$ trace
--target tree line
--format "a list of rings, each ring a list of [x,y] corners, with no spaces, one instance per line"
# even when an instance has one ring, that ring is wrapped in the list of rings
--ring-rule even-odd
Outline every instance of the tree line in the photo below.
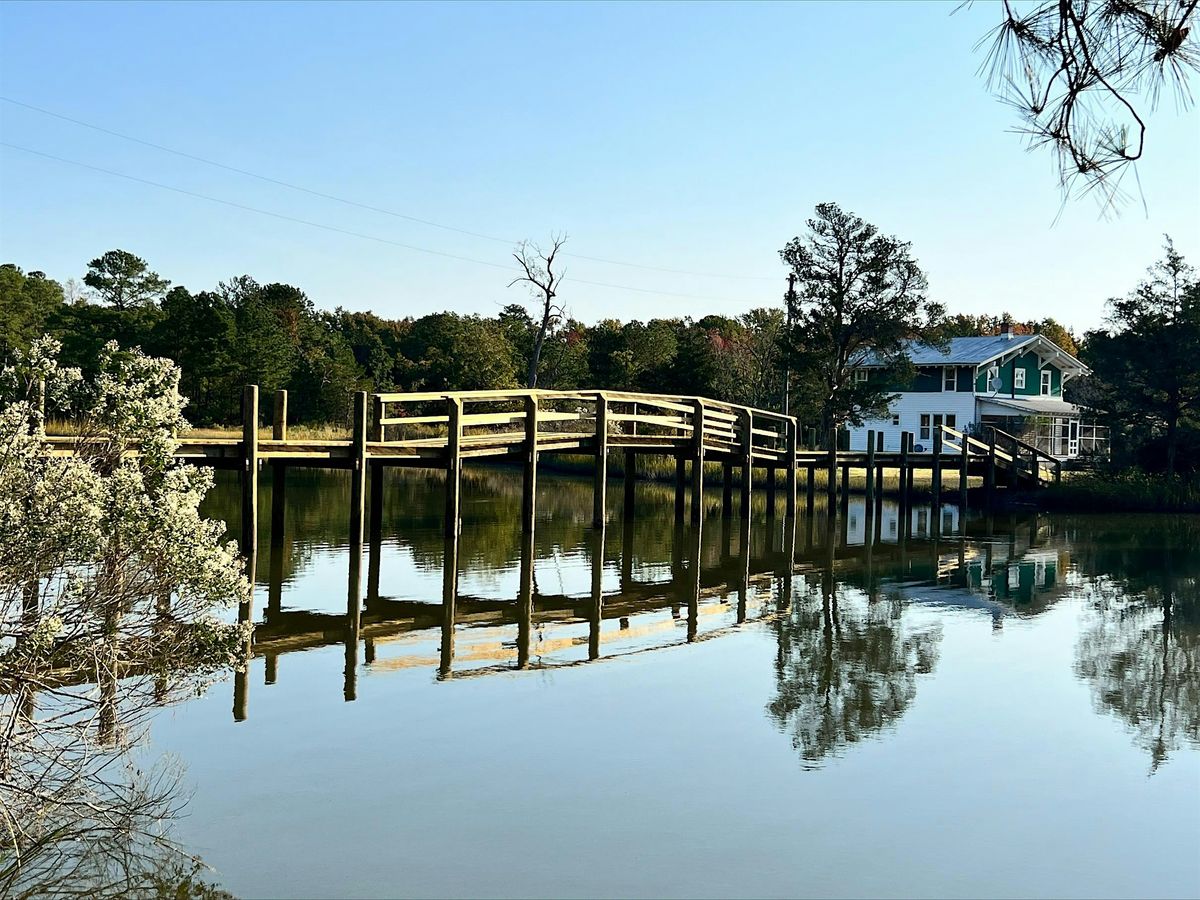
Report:
[[[108,340],[170,359],[180,366],[190,421],[200,426],[237,422],[241,385],[255,383],[265,392],[287,388],[292,421],[310,423],[345,421],[351,391],[514,389],[529,386],[551,389],[608,389],[702,396],[764,408],[782,409],[786,389],[788,411],[833,442],[838,429],[885,413],[895,388],[913,375],[903,350],[914,338],[936,345],[956,336],[997,333],[1004,323],[1021,332],[1040,332],[1096,369],[1096,377],[1071,382],[1069,399],[1084,403],[1116,431],[1119,461],[1172,472],[1192,459],[1200,410],[1200,301],[1195,273],[1168,240],[1165,257],[1130,295],[1109,301],[1109,318],[1102,327],[1078,337],[1053,318],[1020,322],[1001,312],[989,315],[950,314],[928,296],[926,277],[908,244],[832,203],[822,203],[779,254],[790,280],[782,303],[731,316],[719,314],[586,324],[570,316],[562,300],[563,278],[553,266],[566,238],[557,237],[548,251],[526,242],[517,248],[513,281],[530,288],[530,304],[509,303],[492,316],[439,312],[417,317],[388,318],[369,312],[318,308],[300,287],[241,275],[201,291],[171,283],[129,250],[111,250],[89,262],[82,282],[60,282],[10,263],[0,266],[0,353],[6,358],[45,332],[62,342],[62,363],[89,372]],[[883,379],[856,380],[856,363],[868,349],[887,365]]]

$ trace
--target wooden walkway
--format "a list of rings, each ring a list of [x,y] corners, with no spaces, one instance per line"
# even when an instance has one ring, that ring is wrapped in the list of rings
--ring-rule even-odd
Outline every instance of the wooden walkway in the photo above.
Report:
[[[688,505],[692,523],[699,520],[707,462],[723,465],[723,509],[732,512],[733,469],[739,469],[741,501],[748,502],[758,472],[773,503],[782,471],[786,513],[794,516],[802,471],[808,506],[813,503],[817,470],[823,470],[830,507],[848,494],[851,469],[865,472],[867,498],[883,493],[885,470],[894,470],[902,503],[913,493],[913,471],[930,471],[933,503],[949,498],[966,507],[968,478],[980,478],[989,501],[998,486],[1036,486],[1060,479],[1061,463],[1037,448],[995,429],[986,442],[946,427],[934,429],[932,453],[915,453],[913,433],[905,431],[900,452],[883,452],[881,435],[870,432],[869,450],[856,452],[800,447],[796,419],[779,413],[696,397],[605,391],[490,391],[354,394],[351,438],[343,440],[297,440],[288,437],[287,391],[274,394],[272,438],[259,440],[260,407],[258,387],[244,388],[242,438],[183,438],[176,455],[189,463],[240,471],[243,489],[242,532],[256,542],[258,472],[268,463],[280,485],[289,466],[343,469],[352,472],[351,542],[361,544],[367,508],[375,515],[382,503],[382,478],[371,478],[371,498],[367,498],[367,472],[393,466],[436,468],[446,472],[445,530],[448,535],[458,532],[462,465],[468,460],[519,462],[525,467],[526,510],[531,516],[538,458],[544,454],[587,455],[595,459],[593,519],[599,525],[606,509],[609,455],[624,453],[625,499],[631,505],[639,456],[669,456],[675,463],[675,519],[683,522]],[[51,453],[73,453],[75,438],[48,438]],[[956,495],[942,497],[945,472],[957,475]]]

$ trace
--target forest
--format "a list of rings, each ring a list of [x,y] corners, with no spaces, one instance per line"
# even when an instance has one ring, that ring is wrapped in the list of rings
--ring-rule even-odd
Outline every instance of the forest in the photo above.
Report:
[[[237,423],[242,384],[256,383],[264,393],[287,388],[291,419],[301,423],[339,422],[347,415],[349,391],[380,391],[524,388],[539,324],[527,306],[509,303],[490,318],[447,311],[392,320],[370,312],[319,308],[300,287],[279,283],[261,284],[249,275],[235,276],[210,289],[194,291],[158,276],[141,257],[115,249],[90,262],[84,282],[60,282],[39,271],[25,271],[13,262],[0,265],[0,360],[44,333],[62,341],[61,363],[89,371],[108,340],[170,359],[180,366],[189,419],[195,426]],[[781,405],[785,364],[786,306],[781,293],[780,306],[755,308],[736,317],[713,314],[622,322],[611,318],[588,325],[566,315],[551,324],[538,365],[537,386],[549,389],[602,388],[703,396],[776,410]],[[942,321],[939,331],[949,337],[998,329],[1002,317],[957,316]],[[1017,330],[1044,331],[1071,352],[1078,352],[1070,332],[1052,319],[1018,324]]]
[[[1193,362],[1200,353],[1200,285],[1193,270],[1167,237],[1163,255],[1133,290],[1107,300],[1105,324],[1078,336],[1052,318],[1019,322],[1003,311],[989,316],[952,313],[929,297],[925,276],[907,244],[828,202],[806,221],[806,230],[778,251],[788,278],[778,306],[753,308],[738,316],[709,314],[637,321],[578,322],[560,302],[561,276],[553,273],[554,253],[521,246],[515,281],[531,287],[529,303],[509,303],[491,317],[447,311],[400,318],[319,305],[298,286],[239,275],[202,290],[172,282],[131,251],[113,248],[88,262],[82,280],[59,280],[11,262],[0,265],[0,364],[45,333],[61,342],[61,363],[90,374],[108,341],[172,360],[179,366],[187,418],[196,427],[237,423],[242,385],[257,384],[264,393],[289,390],[289,418],[296,424],[344,424],[352,392],[506,389],[611,389],[698,396],[775,410],[786,410],[833,442],[838,428],[885,414],[893,395],[887,386],[912,377],[903,348],[914,338],[937,345],[950,337],[996,333],[1007,323],[1018,333],[1040,332],[1093,368],[1094,376],[1070,383],[1067,397],[1113,431],[1113,466],[1171,474],[1192,470],[1200,456],[1200,377]],[[881,382],[856,380],[854,360],[868,350],[889,361],[890,376]]]

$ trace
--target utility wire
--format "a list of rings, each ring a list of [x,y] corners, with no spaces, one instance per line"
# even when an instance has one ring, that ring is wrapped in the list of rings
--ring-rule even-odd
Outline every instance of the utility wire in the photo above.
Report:
[[[310,227],[436,256],[504,270],[511,268],[504,264],[450,253],[405,243],[382,237],[296,217],[224,199],[51,154],[1,140],[0,146],[69,165],[249,212]],[[573,278],[574,283],[625,291],[717,303],[734,303],[741,302],[726,298],[696,295]]]
[[[518,241],[461,228],[345,198],[223,163],[120,132],[9,97],[0,96],[1,101],[130,142],[292,190],[369,211],[476,238],[515,246]],[[736,280],[775,281],[770,277],[699,272],[630,262],[564,251],[564,255],[587,261],[670,274]],[[645,290],[649,293],[661,292]]]

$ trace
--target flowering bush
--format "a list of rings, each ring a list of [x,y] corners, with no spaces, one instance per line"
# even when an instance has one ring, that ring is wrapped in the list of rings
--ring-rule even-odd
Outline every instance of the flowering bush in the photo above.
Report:
[[[161,821],[171,807],[160,778],[154,791],[137,788],[112,761],[140,738],[151,707],[200,690],[210,677],[241,660],[250,627],[231,624],[220,610],[251,600],[251,589],[235,544],[223,540],[224,525],[201,517],[198,506],[212,483],[210,472],[175,463],[176,433],[186,426],[178,389],[179,372],[171,362],[106,344],[92,380],[57,364],[58,344],[44,337],[0,373],[0,621],[0,701],[5,725],[0,738],[0,893],[47,890],[68,859],[76,892],[92,837],[120,835],[124,859],[138,860],[134,846],[162,848],[160,839],[140,844],[151,831],[136,824]],[[72,423],[70,438],[46,437],[46,408]],[[83,882],[101,894],[107,862]]]

